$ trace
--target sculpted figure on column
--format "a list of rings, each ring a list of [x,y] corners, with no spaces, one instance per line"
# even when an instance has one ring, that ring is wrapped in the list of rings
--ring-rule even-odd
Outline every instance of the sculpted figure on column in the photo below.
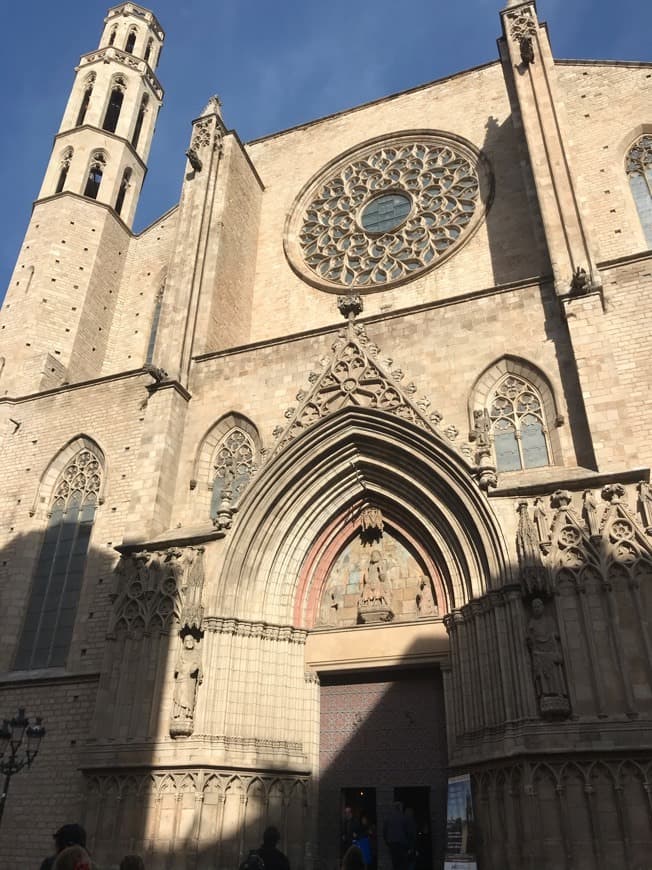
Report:
[[[563,670],[563,659],[554,621],[545,612],[545,605],[539,597],[532,600],[532,614],[527,627],[527,642],[531,653],[534,683],[540,709],[541,715],[553,715],[568,714],[569,706]]]
[[[201,665],[201,653],[196,640],[192,634],[187,634],[183,640],[183,644],[178,657],[174,675],[175,681],[170,731],[172,736],[192,735],[197,688],[202,683],[203,677]]]

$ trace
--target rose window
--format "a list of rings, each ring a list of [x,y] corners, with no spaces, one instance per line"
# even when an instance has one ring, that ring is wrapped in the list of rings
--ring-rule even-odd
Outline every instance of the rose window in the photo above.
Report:
[[[344,289],[371,291],[401,283],[436,266],[469,237],[477,226],[488,202],[491,185],[489,173],[479,154],[470,144],[435,134],[411,132],[380,142],[376,141],[347,154],[331,165],[304,189],[286,226],[286,253],[293,268],[308,281],[323,289],[340,292]]]

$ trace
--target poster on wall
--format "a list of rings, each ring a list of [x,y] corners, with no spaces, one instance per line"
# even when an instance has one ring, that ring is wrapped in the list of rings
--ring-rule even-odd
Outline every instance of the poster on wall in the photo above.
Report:
[[[475,837],[475,827],[470,776],[466,774],[448,778],[447,811],[447,841],[445,870],[476,870],[477,866],[475,855],[476,848]]]

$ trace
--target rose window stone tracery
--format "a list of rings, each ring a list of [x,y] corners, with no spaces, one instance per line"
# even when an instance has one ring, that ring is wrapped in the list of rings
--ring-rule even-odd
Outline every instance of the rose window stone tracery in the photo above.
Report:
[[[489,172],[478,152],[470,145],[452,137],[421,131],[372,142],[343,156],[307,185],[296,204],[286,227],[286,253],[292,266],[305,279],[323,289],[340,292],[344,288],[363,292],[386,288],[410,279],[436,266],[468,237],[481,219],[490,197],[491,181]]]

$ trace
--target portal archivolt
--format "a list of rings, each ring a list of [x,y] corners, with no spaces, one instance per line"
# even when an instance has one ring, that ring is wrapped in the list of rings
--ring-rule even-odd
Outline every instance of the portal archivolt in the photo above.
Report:
[[[316,559],[330,565],[356,532],[361,508],[366,504],[378,506],[387,517],[394,535],[405,543],[433,581],[433,590],[442,613],[507,582],[508,562],[500,529],[487,500],[473,479],[469,465],[442,439],[390,414],[363,408],[347,408],[318,423],[288,445],[265,467],[244,495],[232,531],[230,545],[217,588],[216,612],[269,620],[272,613],[280,623],[309,627],[315,622],[315,603],[320,581],[313,570]]]

